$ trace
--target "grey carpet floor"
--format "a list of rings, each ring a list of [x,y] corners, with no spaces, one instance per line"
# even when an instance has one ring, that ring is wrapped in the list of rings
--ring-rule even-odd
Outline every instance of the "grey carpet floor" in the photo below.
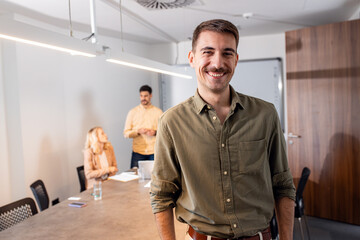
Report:
[[[311,240],[360,240],[360,226],[354,225],[323,219],[307,216],[307,222],[308,222]],[[294,226],[294,240],[301,240],[301,236],[298,219],[295,219]],[[304,234],[304,240],[308,240],[306,228],[304,220],[302,218],[302,223]]]

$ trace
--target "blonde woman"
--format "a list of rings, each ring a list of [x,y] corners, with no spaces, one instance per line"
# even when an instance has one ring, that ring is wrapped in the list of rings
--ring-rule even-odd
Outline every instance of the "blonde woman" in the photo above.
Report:
[[[118,171],[117,164],[113,148],[106,135],[101,127],[94,127],[88,131],[87,138],[85,143],[84,156],[84,168],[86,179],[86,189],[92,188],[94,183],[98,180],[102,181],[113,175]]]

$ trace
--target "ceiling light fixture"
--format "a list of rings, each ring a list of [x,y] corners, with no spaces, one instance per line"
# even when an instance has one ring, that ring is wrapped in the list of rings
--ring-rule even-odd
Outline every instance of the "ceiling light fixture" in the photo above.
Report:
[[[74,55],[90,57],[96,57],[96,49],[94,45],[85,42],[78,39],[73,38],[60,34],[41,29],[36,27],[9,19],[1,18],[0,21],[0,38],[13,41],[32,45],[49,49],[67,53]]]
[[[187,79],[192,79],[192,76],[184,74],[180,71],[174,67],[169,65],[157,62],[147,59],[143,58],[133,55],[122,52],[121,55],[117,56],[112,56],[106,59],[107,62],[109,62],[125,66],[154,72],[168,75]]]
[[[194,0],[136,0],[139,4],[148,9],[153,9],[157,10],[159,9],[163,9],[180,8],[185,7],[194,3],[196,1]]]
[[[64,52],[69,54],[90,57],[96,57],[97,55],[101,55],[105,53],[106,48],[104,45],[102,50],[98,50],[101,46],[97,44],[93,44],[85,41],[43,29],[8,18],[1,17],[0,20],[0,39],[4,39],[49,49]],[[109,57],[106,61],[126,66],[135,68],[159,73],[188,79],[192,79],[192,76],[184,74],[181,70],[175,67],[130,54],[126,54],[125,52],[121,52],[120,54]]]

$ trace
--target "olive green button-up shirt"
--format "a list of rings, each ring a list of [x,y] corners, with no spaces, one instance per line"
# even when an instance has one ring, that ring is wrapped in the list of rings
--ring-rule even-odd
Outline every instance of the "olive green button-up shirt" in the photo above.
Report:
[[[201,98],[198,93],[184,102],[168,110],[160,118],[155,149],[155,159],[151,187],[151,203],[154,213],[163,211],[170,207],[175,207],[175,213],[178,220],[187,223],[200,233],[222,238],[229,238],[245,236],[251,236],[268,227],[273,214],[274,204],[274,199],[284,197],[295,199],[295,190],[292,177],[288,167],[285,142],[276,111],[273,105],[256,98],[237,93],[231,88],[231,109],[226,119],[222,125],[214,109]]]

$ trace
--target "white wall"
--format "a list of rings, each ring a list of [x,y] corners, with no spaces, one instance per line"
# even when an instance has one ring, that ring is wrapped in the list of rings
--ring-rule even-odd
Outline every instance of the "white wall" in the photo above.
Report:
[[[177,44],[173,43],[163,44],[152,44],[150,48],[149,49],[150,53],[148,57],[151,58],[156,61],[171,65],[183,64],[184,59],[184,51],[179,50],[179,46],[181,46],[185,44],[187,44],[187,42],[181,42]],[[181,55],[181,59],[177,57]]]
[[[10,113],[7,115],[5,114],[6,112],[5,108],[6,106],[4,79],[5,76],[4,71],[4,64],[0,64],[0,179],[0,185],[2,197],[0,199],[0,205],[4,204],[11,201],[11,194],[10,175],[11,177],[10,168],[10,164],[8,150],[8,141],[7,132],[8,134],[6,120],[9,117]],[[0,40],[0,63],[4,62],[3,61],[3,54],[4,56],[3,45]],[[14,46],[9,46],[10,48]]]
[[[158,74],[129,68],[106,62],[104,57],[89,58],[69,55],[37,47],[0,40],[0,158],[0,181],[2,192],[0,205],[28,196],[33,197],[29,187],[31,183],[38,179],[43,179],[51,199],[58,197],[62,200],[79,192],[80,186],[77,176],[76,167],[83,164],[83,158],[82,151],[85,140],[86,133],[92,126],[102,126],[107,134],[114,147],[120,172],[130,168],[131,140],[124,138],[122,133],[127,113],[131,108],[139,104],[139,87],[144,84],[153,85],[154,94],[153,104],[159,105]],[[131,43],[132,52],[146,53],[148,48],[146,45]]]

